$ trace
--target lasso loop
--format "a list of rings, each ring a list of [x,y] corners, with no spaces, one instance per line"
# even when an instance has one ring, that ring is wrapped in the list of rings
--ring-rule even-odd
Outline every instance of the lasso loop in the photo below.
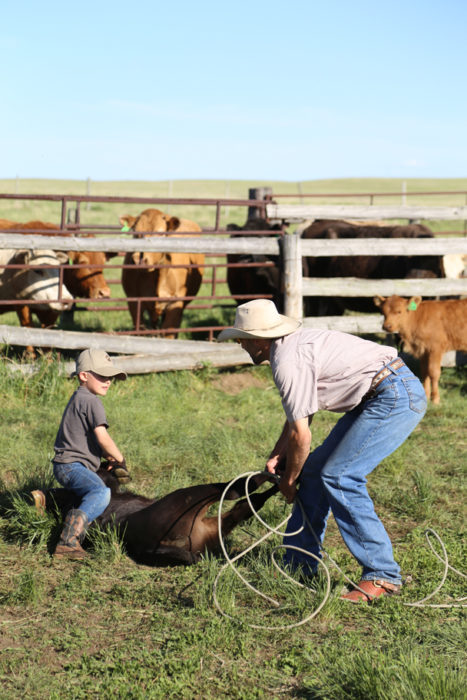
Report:
[[[298,627],[305,624],[318,615],[321,610],[329,599],[331,588],[331,579],[329,569],[324,558],[334,567],[349,584],[358,590],[363,590],[348,577],[321,545],[308,519],[298,495],[296,501],[301,510],[302,518],[302,524],[296,531],[287,533],[282,530],[292,515],[287,516],[277,527],[272,527],[262,519],[254,507],[250,497],[249,484],[253,477],[264,474],[264,472],[245,472],[231,480],[224,490],[219,503],[218,518],[218,529],[221,548],[226,560],[219,571],[213,584],[213,600],[218,611],[225,617],[232,620],[238,620],[225,612],[218,601],[217,592],[218,582],[225,571],[230,568],[248,589],[270,603],[276,609],[281,608],[281,603],[260,591],[245,578],[234,564],[274,534],[284,537],[288,537],[299,534],[306,526],[320,547],[322,558],[317,556],[309,551],[293,545],[282,544],[275,547],[271,553],[271,561],[277,572],[291,583],[301,588],[306,588],[312,593],[317,593],[314,589],[296,580],[278,564],[274,556],[277,551],[283,549],[291,549],[301,553],[317,561],[324,571],[326,578],[326,587],[323,598],[318,606],[314,611],[297,622],[286,625],[271,626],[242,622],[249,627],[254,629],[277,630],[286,630]],[[266,530],[265,534],[233,558],[230,557],[226,549],[222,533],[222,509],[227,491],[239,480],[245,479],[245,496],[252,512],[255,517]],[[435,557],[442,563],[444,568],[441,581],[431,593],[420,600],[415,602],[402,602],[402,605],[410,607],[421,607],[442,608],[467,607],[463,602],[467,597],[457,598],[455,603],[443,604],[426,603],[442,589],[449,570],[466,579],[467,575],[450,566],[444,544],[434,529],[426,528],[425,535],[428,545]],[[435,550],[430,540],[430,534],[436,539],[441,549],[442,556]]]

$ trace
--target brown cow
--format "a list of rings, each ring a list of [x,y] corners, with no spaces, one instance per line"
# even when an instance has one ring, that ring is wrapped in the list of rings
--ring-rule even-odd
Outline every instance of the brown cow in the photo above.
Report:
[[[156,327],[160,323],[162,329],[179,328],[184,308],[190,302],[181,297],[195,297],[200,287],[203,274],[204,254],[190,253],[173,253],[144,252],[140,253],[127,253],[123,264],[133,266],[122,270],[122,286],[127,297],[132,298],[145,297],[174,298],[169,301],[154,300],[150,301],[128,301],[129,310],[133,321],[134,328],[138,329],[141,325],[144,312],[148,313],[152,327]],[[163,235],[173,237],[179,237],[188,232],[191,236],[198,235],[201,229],[195,222],[168,215],[156,209],[147,209],[136,217],[127,215],[119,218],[123,228],[132,230],[135,239],[155,235]],[[176,338],[176,332],[163,335],[167,338]],[[144,264],[152,267],[141,268]]]
[[[72,264],[78,265],[101,266],[99,267],[85,267],[81,268],[65,267],[64,272],[64,283],[71,294],[76,298],[96,299],[110,297],[110,289],[104,277],[102,267],[113,254],[97,251],[67,251]],[[10,222],[0,219],[0,228],[3,228],[3,223],[11,224],[5,227],[9,232],[19,231],[24,232],[33,231],[39,235],[56,235],[60,228],[52,223],[35,220],[24,223]]]
[[[467,351],[467,299],[434,301],[422,301],[418,295],[408,299],[393,295],[387,298],[379,296],[374,297],[374,302],[381,310],[385,318],[383,327],[386,331],[399,334],[403,342],[404,350],[420,360],[422,379],[427,397],[437,405],[440,401],[438,384],[441,371],[441,360],[444,353],[450,350],[458,350]]]

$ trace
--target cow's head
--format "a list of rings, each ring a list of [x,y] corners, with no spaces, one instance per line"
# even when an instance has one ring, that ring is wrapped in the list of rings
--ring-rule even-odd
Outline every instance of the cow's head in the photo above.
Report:
[[[132,230],[134,238],[141,238],[150,235],[155,235],[176,230],[180,224],[180,220],[176,217],[172,217],[157,209],[146,209],[137,217],[125,215],[118,218],[124,230]]]
[[[69,256],[70,260],[73,265],[86,265],[86,267],[70,268],[65,268],[65,281],[68,289],[75,298],[86,298],[93,299],[110,297],[110,289],[104,277],[103,270],[103,266],[106,262],[109,256],[107,253],[98,251],[86,252],[70,251]]]
[[[17,292],[18,299],[31,299],[43,301],[45,304],[35,305],[36,309],[50,309],[61,311],[69,307],[72,301],[72,296],[63,284],[60,291],[59,278],[59,266],[68,261],[68,254],[49,250],[24,250],[17,253],[10,263],[30,265],[27,269],[21,270],[15,275]],[[62,301],[58,302],[60,292]]]
[[[374,302],[376,306],[380,308],[385,318],[383,325],[384,330],[393,333],[400,333],[404,331],[408,323],[411,318],[411,314],[415,311],[422,300],[420,296],[414,296],[409,299],[394,295],[387,298],[379,296],[374,296]]]

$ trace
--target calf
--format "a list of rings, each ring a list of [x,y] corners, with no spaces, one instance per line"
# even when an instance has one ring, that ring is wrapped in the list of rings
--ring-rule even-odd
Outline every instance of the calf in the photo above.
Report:
[[[407,299],[395,295],[387,298],[379,296],[374,297],[374,302],[381,310],[384,316],[383,328],[389,332],[399,334],[403,343],[403,349],[420,360],[421,375],[426,394],[435,404],[439,404],[440,400],[438,383],[441,371],[441,360],[444,353],[450,350],[458,350],[467,351],[467,299],[458,300],[424,301],[418,295]]]
[[[117,480],[111,471],[101,467],[98,474],[111,490],[111,501],[104,513],[93,522],[91,527],[104,528],[108,525],[116,525],[129,556],[138,563],[154,566],[162,566],[183,564],[188,565],[197,562],[205,552],[216,552],[220,546],[217,516],[205,517],[209,507],[219,501],[228,483],[216,483],[179,489],[158,500],[148,498],[128,492],[120,493]],[[231,510],[222,514],[221,523],[222,536],[228,535],[234,527],[252,516],[252,511],[247,500],[243,498],[237,502]],[[70,490],[52,489],[46,492],[46,508],[52,510],[57,507],[64,516],[69,509],[78,507],[79,502]],[[279,489],[275,484],[262,493],[253,493],[250,498],[256,511]],[[224,497],[229,500],[240,499],[244,494],[246,477],[233,484]],[[252,477],[250,490],[254,491],[271,477],[265,473]]]

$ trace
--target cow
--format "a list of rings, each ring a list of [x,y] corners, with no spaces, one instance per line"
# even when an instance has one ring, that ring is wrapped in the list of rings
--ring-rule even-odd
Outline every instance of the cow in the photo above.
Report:
[[[283,313],[284,303],[282,276],[283,267],[281,254],[277,255],[269,255],[245,253],[233,254],[228,253],[226,263],[246,265],[252,263],[258,264],[251,267],[227,267],[227,281],[231,295],[236,296],[241,295],[249,297],[261,296],[272,298],[279,311]],[[248,219],[242,227],[232,223],[227,225],[227,231],[273,231],[282,232],[282,227],[277,224],[270,224],[265,218]],[[236,299],[236,303],[243,303],[246,299]]]
[[[121,493],[118,481],[105,461],[97,473],[111,490],[110,502],[104,513],[91,523],[91,528],[105,529],[108,525],[116,527],[128,554],[137,563],[153,566],[191,565],[199,561],[205,552],[216,553],[220,546],[218,516],[206,517],[208,509],[220,500],[229,483],[214,483],[181,488],[159,499],[152,499],[126,491]],[[221,515],[221,533],[224,538],[239,524],[251,517],[253,513],[245,496],[246,477],[242,477],[229,488],[225,495],[226,500],[239,500],[232,509]],[[71,491],[59,488],[44,492],[35,490],[31,493],[37,510],[59,511],[64,518],[69,509],[78,507],[79,501]],[[278,489],[277,482],[261,493],[253,493],[249,496],[256,512]],[[272,479],[271,475],[264,473],[252,476],[248,492],[256,491],[259,486]]]
[[[122,286],[126,295],[130,299],[128,305],[134,328],[137,330],[143,326],[143,314],[148,313],[151,328],[175,329],[180,327],[183,311],[190,300],[183,297],[195,297],[201,285],[203,274],[204,254],[195,253],[138,252],[125,254],[122,275]],[[169,215],[157,209],[146,209],[137,217],[126,215],[120,217],[120,222],[124,230],[132,231],[134,238],[141,238],[153,235],[163,235],[169,237],[180,237],[187,233],[191,236],[198,236],[202,229],[194,222]],[[176,332],[164,333],[164,338],[176,338]],[[140,302],[133,300],[141,297],[153,297]]]
[[[435,404],[440,404],[439,379],[441,372],[441,362],[443,354],[450,350],[467,351],[467,299],[460,299],[436,301],[432,300],[424,301],[418,295],[408,299],[394,295],[387,298],[379,296],[374,297],[374,302],[384,316],[383,328],[388,332],[399,334],[405,351],[420,359],[420,368],[426,395]]]
[[[434,278],[443,276],[442,258],[438,256],[354,256],[306,257],[307,277],[352,277],[370,279]],[[300,233],[304,239],[388,238],[431,238],[434,234],[425,226],[420,224],[398,225],[355,224],[347,221],[317,219]],[[334,297],[308,297],[306,304],[306,315],[318,316],[323,315],[340,315],[347,309],[372,312],[373,305],[371,300],[365,299],[336,296]]]
[[[76,298],[97,299],[110,297],[110,289],[103,275],[103,265],[116,254],[97,251],[68,251],[67,255],[72,265],[85,265],[86,267],[75,268],[71,266],[64,267],[64,283],[70,293]],[[36,220],[20,223],[0,219],[0,228],[3,228],[2,222],[8,222],[10,226],[5,226],[6,232],[13,232],[17,231],[26,233],[32,231],[38,235],[48,235],[55,236],[61,229],[53,223]],[[58,235],[72,235],[67,233]]]
[[[42,327],[47,327],[53,325],[59,313],[72,304],[72,296],[64,286],[60,290],[59,273],[58,267],[67,259],[66,254],[49,250],[26,250],[0,249],[0,265],[28,265],[28,268],[18,268],[4,267],[0,268],[0,300],[16,300],[18,304],[10,305],[0,303],[0,314],[16,310],[21,327],[33,327],[32,312],[38,317]],[[42,302],[39,304],[28,304],[22,301],[29,299]],[[26,353],[33,356],[35,352],[31,346],[27,346]]]

